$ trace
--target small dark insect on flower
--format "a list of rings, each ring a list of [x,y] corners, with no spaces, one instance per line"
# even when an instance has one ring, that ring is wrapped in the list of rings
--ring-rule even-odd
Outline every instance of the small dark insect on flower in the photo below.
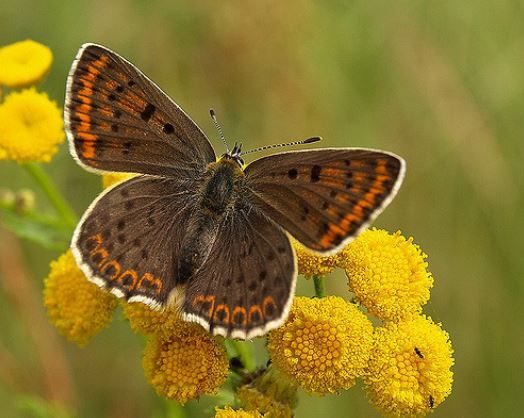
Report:
[[[430,396],[429,394],[429,407],[432,408],[434,407],[434,399],[431,394]]]
[[[416,354],[419,358],[424,358],[423,354],[422,353],[419,348],[415,347],[414,350]]]
[[[244,365],[240,358],[241,357],[232,357],[230,360],[230,367],[235,370],[240,370],[244,369]]]

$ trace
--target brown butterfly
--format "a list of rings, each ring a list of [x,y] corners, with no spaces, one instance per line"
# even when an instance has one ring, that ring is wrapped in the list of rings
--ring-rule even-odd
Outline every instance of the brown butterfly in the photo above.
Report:
[[[128,172],[142,174],[104,191],[87,209],[74,233],[72,250],[80,267],[91,281],[130,302],[141,302],[158,309],[177,303],[185,319],[199,323],[214,334],[243,339],[259,336],[280,325],[287,316],[293,296],[297,273],[296,259],[288,234],[313,251],[324,254],[333,253],[351,240],[377,216],[391,200],[400,186],[406,169],[403,159],[388,152],[357,148],[318,149],[280,153],[258,159],[244,167],[241,148],[237,146],[217,159],[210,143],[203,132],[176,104],[136,67],[109,49],[98,45],[86,44],[81,47],[71,69],[67,83],[65,118],[71,153],[84,168],[98,172]]]

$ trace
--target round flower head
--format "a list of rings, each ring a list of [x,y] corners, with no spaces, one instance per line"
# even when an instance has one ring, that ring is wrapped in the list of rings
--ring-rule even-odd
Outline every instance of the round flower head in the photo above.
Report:
[[[37,82],[43,78],[50,68],[52,61],[52,51],[46,46],[31,40],[25,40],[0,48],[0,83],[9,87],[23,87]]]
[[[33,88],[9,94],[0,108],[0,148],[6,152],[8,158],[21,162],[35,161],[49,162],[58,149],[58,144],[62,143],[64,139],[63,122],[60,110],[54,101],[51,101],[45,93],[39,93]]]
[[[228,361],[225,349],[217,340],[197,324],[180,321],[174,325],[171,337],[155,336],[149,340],[146,346],[143,359],[143,366],[146,376],[159,395],[175,400],[182,404],[189,400],[198,398],[202,395],[216,393],[227,377],[228,371]]]
[[[51,270],[44,282],[44,304],[51,322],[65,337],[81,346],[85,345],[93,335],[109,324],[117,304],[116,298],[111,294],[104,291],[87,279],[77,266],[70,250],[51,263]]]
[[[245,411],[242,409],[235,410],[228,406],[223,407],[225,408],[221,408],[215,407],[215,413],[214,417],[217,418],[261,418],[264,416],[260,412],[256,411]]]
[[[453,374],[450,369],[454,363],[452,355],[453,351],[449,339],[449,335],[425,316],[417,316],[409,320],[396,323],[388,322],[382,327],[376,329],[373,348],[366,373],[364,377],[365,390],[372,403],[380,410],[388,416],[403,417],[422,416],[428,413],[445,399],[451,391]]]
[[[268,339],[268,350],[274,365],[300,386],[312,392],[321,393],[335,392],[352,387],[355,383],[356,378],[362,374],[367,362],[373,338],[373,328],[371,323],[363,313],[353,304],[347,302],[339,297],[331,296],[326,298],[312,299],[301,297],[295,298],[291,311],[285,324],[270,333]]]
[[[142,333],[148,335],[158,335],[166,337],[172,335],[177,325],[181,320],[179,313],[173,309],[166,308],[162,310],[155,310],[144,304],[137,302],[131,303],[123,302],[123,309],[133,331]]]
[[[330,273],[334,270],[336,264],[337,258],[336,256],[323,256],[312,251],[306,248],[294,239],[291,239],[292,245],[295,251],[297,257],[298,273],[303,275],[308,278],[314,275],[324,276]]]
[[[242,406],[248,410],[258,411],[271,417],[276,418],[293,418],[293,409],[296,405],[297,399],[296,395],[297,387],[271,364],[265,371],[260,374],[251,382],[247,382],[239,387],[236,392],[236,397]]]
[[[8,155],[6,151],[4,149],[0,148],[0,160],[3,160],[7,159]]]
[[[102,174],[102,181],[103,187],[104,189],[126,180],[133,178],[137,174],[121,173],[110,173],[106,174]]]
[[[427,270],[426,256],[413,242],[412,237],[406,240],[400,233],[390,234],[387,231],[372,229],[364,232],[343,250],[339,258],[339,263],[346,271],[348,277],[350,290],[354,292],[356,298],[370,313],[383,320],[398,320],[420,312],[422,306],[428,301],[433,283],[433,278]]]

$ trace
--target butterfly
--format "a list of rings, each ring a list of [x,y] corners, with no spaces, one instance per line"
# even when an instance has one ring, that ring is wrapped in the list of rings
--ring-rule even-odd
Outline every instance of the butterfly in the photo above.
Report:
[[[205,134],[185,112],[135,66],[111,50],[97,44],[85,44],[79,50],[67,79],[65,111],[65,124],[71,155],[88,171],[135,173],[139,175],[105,190],[87,209],[74,232],[71,247],[77,263],[90,281],[131,303],[140,302],[156,309],[176,305],[185,320],[199,323],[211,333],[237,339],[251,339],[277,327],[286,319],[294,293],[297,274],[296,258],[290,236],[312,251],[323,254],[333,253],[349,242],[379,214],[396,194],[404,177],[405,161],[390,152],[360,148],[328,148],[283,152],[260,158],[244,166],[240,146],[218,157]]]

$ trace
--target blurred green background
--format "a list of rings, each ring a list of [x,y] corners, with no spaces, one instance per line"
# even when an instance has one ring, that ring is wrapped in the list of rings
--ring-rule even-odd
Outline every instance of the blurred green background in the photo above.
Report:
[[[416,240],[429,255],[430,269],[436,278],[431,300],[424,310],[449,331],[455,350],[455,380],[452,395],[434,412],[436,417],[519,417],[524,393],[523,273],[524,217],[518,208],[523,205],[524,103],[524,3],[520,1],[300,1],[227,1],[120,0],[112,1],[2,0],[0,8],[0,45],[30,38],[51,46],[56,60],[41,88],[62,106],[67,72],[80,44],[97,41],[130,59],[172,96],[208,134],[218,151],[222,148],[207,111],[213,106],[230,142],[241,138],[249,147],[320,135],[324,138],[323,146],[361,146],[386,149],[402,155],[408,162],[407,178],[397,198],[375,224],[393,231],[399,229]],[[50,399],[66,399],[77,417],[169,417],[169,405],[157,397],[144,378],[140,363],[143,342],[120,317],[82,350],[68,343],[46,323],[39,293],[50,261],[62,253],[17,241],[4,230],[0,231],[0,272],[0,416],[7,417],[37,416]],[[100,191],[100,179],[76,166],[64,145],[48,170],[79,214]],[[358,387],[336,396],[310,397],[301,393],[297,417],[341,416],[378,417]],[[16,163],[0,162],[0,186],[15,190],[35,184]],[[328,291],[347,296],[345,276],[339,271],[328,279]],[[187,417],[209,416],[209,399],[188,403]],[[300,278],[299,293],[312,295],[312,284]],[[37,195],[37,206],[46,211],[46,201]],[[28,283],[15,279],[28,276]]]

